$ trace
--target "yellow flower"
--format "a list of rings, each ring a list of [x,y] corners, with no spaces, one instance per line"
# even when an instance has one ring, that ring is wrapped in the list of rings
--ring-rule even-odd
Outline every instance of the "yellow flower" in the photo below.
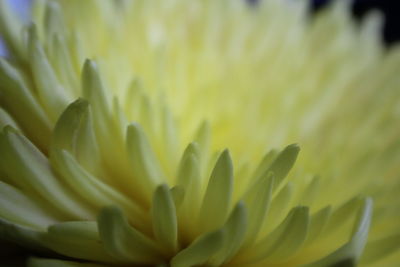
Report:
[[[347,1],[335,1],[334,5],[312,18],[307,13],[306,1],[266,0],[255,8],[242,1],[214,0],[139,0],[135,1],[75,0],[35,1],[32,11],[34,23],[26,28],[11,12],[5,1],[0,1],[0,29],[11,55],[0,60],[0,237],[28,248],[32,253],[28,266],[224,266],[397,266],[400,262],[400,201],[398,196],[400,165],[400,77],[400,51],[398,47],[385,50],[379,38],[380,14],[372,13],[357,25],[351,18]]]

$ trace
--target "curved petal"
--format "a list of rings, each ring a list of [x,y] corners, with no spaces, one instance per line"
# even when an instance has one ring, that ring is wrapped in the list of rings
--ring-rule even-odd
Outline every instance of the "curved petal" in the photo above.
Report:
[[[352,265],[356,265],[363,251],[366,244],[367,239],[371,222],[373,201],[369,198],[365,198],[363,202],[357,222],[356,222],[354,231],[350,241],[335,251],[324,258],[313,263],[304,266],[307,267],[313,267],[338,266],[339,263],[351,263]]]
[[[30,258],[27,263],[27,267],[106,267],[106,265],[88,263],[84,263],[69,261],[53,259],[37,258]]]
[[[163,263],[163,257],[154,241],[149,238],[129,225],[128,221],[120,209],[110,205],[102,210],[98,218],[98,228],[101,239],[107,251],[112,255],[126,262],[137,263]]]

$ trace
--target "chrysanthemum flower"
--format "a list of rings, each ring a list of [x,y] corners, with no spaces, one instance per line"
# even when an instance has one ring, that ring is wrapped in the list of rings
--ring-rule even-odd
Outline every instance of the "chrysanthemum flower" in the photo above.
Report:
[[[305,1],[263,1],[255,9],[242,1],[208,0],[129,1],[62,0],[58,1],[36,1],[33,7],[33,24],[26,27],[11,12],[5,1],[0,1],[0,28],[10,54],[0,60],[0,238],[22,245],[34,255],[26,261],[29,266],[258,266],[398,266],[400,259],[399,177],[400,169],[400,77],[400,52],[398,48],[385,49],[379,39],[380,15],[374,12],[357,25],[350,17],[347,1],[339,1],[313,18],[308,15]]]

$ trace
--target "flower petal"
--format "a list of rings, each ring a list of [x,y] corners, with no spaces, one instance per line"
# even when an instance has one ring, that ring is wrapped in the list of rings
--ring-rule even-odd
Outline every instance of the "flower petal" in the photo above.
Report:
[[[110,205],[102,210],[98,218],[98,226],[101,239],[107,251],[115,257],[127,262],[138,263],[145,263],[149,264],[154,263],[163,263],[163,258],[156,244],[146,236],[129,225],[128,221],[119,208]]]
[[[222,230],[218,230],[210,233],[205,234],[199,237],[191,244],[186,248],[182,250],[170,261],[171,267],[183,267],[199,265],[206,263],[211,257],[217,253],[219,249],[221,249],[224,243],[224,238],[225,234]]]
[[[93,173],[98,173],[99,157],[99,150],[93,128],[91,114],[89,104],[86,100],[78,99],[69,105],[63,112],[57,121],[52,136],[51,148],[63,149],[68,151],[77,158],[80,163],[89,171]]]
[[[0,214],[1,218],[5,219],[11,222],[38,230],[45,230],[47,226],[56,222],[57,220],[39,205],[38,205],[36,201],[32,199],[16,188],[0,181]]]
[[[214,230],[223,225],[228,215],[232,196],[233,184],[233,170],[232,161],[228,150],[225,150],[220,156],[212,172],[203,200],[198,221],[199,225],[203,230],[205,232],[212,230]]]
[[[367,239],[371,222],[373,201],[369,198],[364,199],[362,207],[361,206],[359,217],[355,225],[354,231],[350,241],[335,251],[324,258],[313,263],[306,265],[306,267],[318,267],[333,266],[343,262],[348,262],[354,265],[356,265],[364,249]]]
[[[282,151],[281,151],[268,169],[268,172],[272,172],[274,174],[275,180],[274,188],[277,189],[285,177],[286,177],[293,166],[297,158],[300,148],[295,144],[293,144],[288,146]]]
[[[245,239],[248,226],[249,219],[247,215],[247,210],[243,202],[239,202],[233,210],[230,215],[227,221],[222,228],[225,232],[224,246],[213,256],[211,261],[213,266],[219,266],[231,260],[243,245]]]
[[[272,262],[281,262],[287,260],[291,256],[303,245],[308,233],[309,223],[309,214],[308,207],[300,206],[292,209],[282,223],[271,233],[252,247],[248,248],[244,255],[247,255],[239,262],[248,263],[253,263],[262,261],[263,263]]]
[[[46,205],[52,207],[56,206],[70,218],[88,219],[94,217],[93,212],[80,201],[79,197],[67,189],[55,176],[46,157],[24,136],[18,133],[10,127],[5,127],[0,135],[0,146],[2,153],[0,160],[0,164],[4,173],[10,178],[12,178],[16,185],[23,189],[27,193],[29,192],[39,194],[48,201]]]
[[[108,254],[102,244],[99,236],[96,222],[84,221],[77,221],[73,222],[66,222],[53,225],[48,228],[48,232],[43,235],[43,242],[48,248],[58,253],[74,258],[101,262],[118,263],[119,261]]]
[[[71,188],[91,205],[99,210],[103,207],[108,205],[117,204],[129,212],[129,218],[131,218],[134,223],[144,227],[145,223],[143,219],[145,214],[141,207],[121,193],[105,183],[82,168],[71,155],[71,154],[64,150],[54,149],[52,155],[51,159],[54,166],[59,173],[64,179],[65,183],[69,185]]]
[[[176,210],[172,195],[167,185],[159,185],[156,190],[153,197],[152,208],[152,218],[154,233],[160,244],[167,248],[167,252],[174,252],[178,249],[178,245],[177,230],[178,226],[177,223]]]
[[[51,122],[46,113],[45,113],[32,93],[28,88],[21,73],[10,64],[9,62],[2,58],[0,58],[0,91],[2,95],[2,103],[9,113],[13,116],[30,139],[44,151],[46,150],[50,137],[52,127]],[[29,113],[29,117],[25,115]],[[33,120],[36,123],[32,123]]]
[[[30,258],[27,263],[27,267],[106,267],[106,265],[99,264],[85,263],[61,260],[52,259],[38,258]]]
[[[29,30],[29,48],[30,60],[32,65],[31,67],[39,101],[40,101],[46,112],[51,119],[55,121],[71,100],[71,96],[65,88],[61,86],[54,70],[50,64],[41,44],[38,39],[34,25],[32,25]]]
[[[249,221],[248,230],[246,234],[246,246],[251,244],[255,241],[260,230],[264,222],[265,217],[268,212],[270,204],[272,198],[272,194],[274,179],[273,173],[266,173],[265,176],[252,186],[245,195],[243,199],[245,202],[249,212]]]
[[[127,133],[127,144],[126,144],[128,153],[132,166],[132,170],[140,186],[140,190],[145,197],[147,198],[152,195],[157,185],[162,184],[165,180],[161,168],[151,147],[147,139],[143,130],[140,125],[136,123],[133,123],[128,126]],[[146,201],[150,202],[150,198]]]
[[[34,252],[40,252],[51,253],[51,251],[45,247],[42,238],[44,232],[36,231],[5,220],[0,218],[0,238],[3,240],[9,241],[17,244],[24,248],[30,249]]]

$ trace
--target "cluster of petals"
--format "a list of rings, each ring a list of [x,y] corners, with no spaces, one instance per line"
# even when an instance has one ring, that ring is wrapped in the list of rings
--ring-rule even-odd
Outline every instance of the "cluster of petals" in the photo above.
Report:
[[[0,60],[0,239],[17,244],[30,252],[25,264],[32,267],[73,266],[164,266],[179,267],[202,266],[397,266],[400,262],[400,179],[400,77],[400,49],[396,46],[385,48],[380,39],[381,14],[373,12],[359,22],[352,20],[348,1],[336,1],[313,17],[308,14],[307,1],[264,0],[253,6],[243,1],[213,0],[114,0],[36,0],[32,7],[32,22],[27,24],[16,16],[7,1],[0,1],[0,31],[9,53]]]

